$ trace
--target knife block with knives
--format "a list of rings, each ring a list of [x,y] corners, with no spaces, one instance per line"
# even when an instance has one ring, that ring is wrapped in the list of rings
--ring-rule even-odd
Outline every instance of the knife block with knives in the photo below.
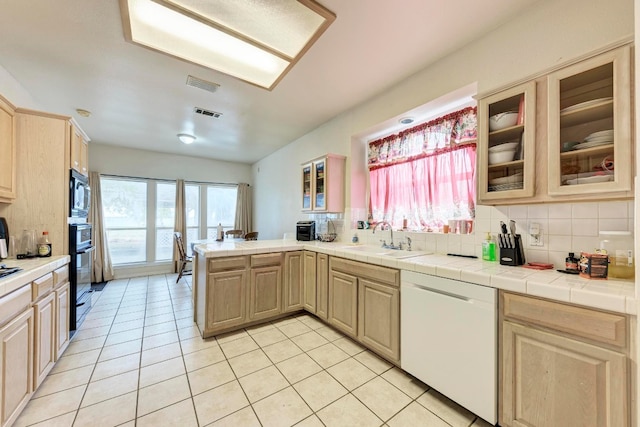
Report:
[[[516,234],[515,220],[510,222],[510,233],[507,232],[507,227],[505,223],[501,221],[501,226],[502,234],[498,234],[498,242],[500,254],[500,264],[503,265],[517,266],[526,264],[521,234]]]

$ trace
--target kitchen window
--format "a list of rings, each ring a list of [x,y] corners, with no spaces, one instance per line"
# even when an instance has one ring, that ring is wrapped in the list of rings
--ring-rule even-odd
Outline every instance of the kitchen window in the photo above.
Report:
[[[119,265],[143,263],[170,262],[173,254],[176,186],[175,181],[107,176],[101,176],[101,182],[105,229],[113,265]],[[198,239],[215,238],[217,225],[221,223],[225,229],[234,229],[237,191],[237,185],[201,183],[185,183],[186,222],[187,228],[186,249],[190,253],[190,243]]]
[[[187,226],[187,237],[186,242],[187,252],[191,254],[191,242],[202,239],[215,239],[218,224],[222,224],[223,228],[228,229],[233,229],[235,222],[236,203],[237,195],[237,185],[214,184],[198,183],[186,183],[185,188],[186,218]]]
[[[475,180],[477,123],[475,107],[469,107],[392,135],[368,143],[368,155],[370,198],[370,221],[375,223],[385,221],[389,223],[396,229],[402,228],[406,221],[408,230],[423,231],[438,231],[451,219],[473,219],[475,210]]]
[[[139,180],[101,177],[101,182],[104,222],[110,252],[113,265],[143,262],[147,262],[148,235],[147,231],[148,219],[148,182],[144,180]]]

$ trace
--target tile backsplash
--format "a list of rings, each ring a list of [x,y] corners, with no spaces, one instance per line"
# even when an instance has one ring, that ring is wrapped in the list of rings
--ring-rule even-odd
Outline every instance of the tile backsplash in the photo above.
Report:
[[[481,245],[489,231],[495,239],[500,230],[500,221],[507,223],[513,219],[516,223],[517,233],[522,235],[527,262],[537,262],[552,263],[561,269],[569,252],[591,251],[599,247],[600,240],[599,231],[633,231],[634,217],[633,200],[625,201],[502,206],[498,207],[480,205],[476,207],[476,215],[473,233],[468,235],[406,232],[394,231],[394,244],[411,237],[413,250],[424,250],[439,253],[452,253],[481,256]],[[390,232],[377,230],[375,234],[368,230],[358,230],[351,228],[348,236],[342,235],[342,241],[350,241],[353,233],[357,233],[362,243],[377,245],[381,244],[380,239],[390,243]],[[531,223],[538,223],[543,246],[531,246],[533,239],[528,233]]]

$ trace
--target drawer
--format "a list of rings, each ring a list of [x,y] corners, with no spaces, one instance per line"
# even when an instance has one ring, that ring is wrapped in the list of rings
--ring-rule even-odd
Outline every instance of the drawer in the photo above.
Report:
[[[54,280],[53,277],[53,273],[49,273],[37,279],[32,282],[32,301],[35,301],[41,297],[45,295],[53,289]]]
[[[503,296],[503,313],[506,318],[520,320],[577,336],[623,348],[627,348],[628,325],[627,316],[579,307],[505,292]]]
[[[371,279],[377,282],[386,284],[395,287],[399,287],[400,278],[400,274],[399,270],[345,259],[336,257],[330,257],[330,269],[345,272],[345,273],[359,277]]]
[[[69,272],[68,265],[59,268],[53,271],[53,278],[54,288],[56,288],[61,285],[69,281]]]
[[[282,261],[282,255],[279,251],[278,253],[271,253],[263,254],[251,255],[250,259],[250,263],[251,267],[257,267],[275,265],[281,265]]]
[[[31,286],[26,285],[1,298],[0,299],[0,327],[14,318],[18,314],[31,305]]]
[[[237,256],[233,257],[213,258],[209,259],[208,270],[210,272],[215,272],[233,270],[241,270],[246,268],[247,262],[247,256]]]

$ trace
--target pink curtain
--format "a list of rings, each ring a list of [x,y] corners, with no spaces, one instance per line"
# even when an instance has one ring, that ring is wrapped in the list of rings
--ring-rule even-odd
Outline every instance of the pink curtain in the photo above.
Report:
[[[407,219],[411,229],[438,229],[450,219],[473,219],[475,211],[475,199],[476,195],[474,181],[476,158],[476,145],[464,145],[431,156],[370,171],[370,201],[373,220],[377,222],[385,220],[391,223],[394,228],[401,228],[403,219]]]
[[[473,219],[475,215],[475,186],[476,148],[474,138],[477,134],[475,108],[467,108],[431,122],[407,130],[402,133],[371,142],[369,146],[370,188],[370,207],[373,221],[389,221],[394,228],[400,228],[404,219],[408,220],[410,229],[426,230],[439,228],[450,219]],[[433,135],[440,135],[435,140]]]

